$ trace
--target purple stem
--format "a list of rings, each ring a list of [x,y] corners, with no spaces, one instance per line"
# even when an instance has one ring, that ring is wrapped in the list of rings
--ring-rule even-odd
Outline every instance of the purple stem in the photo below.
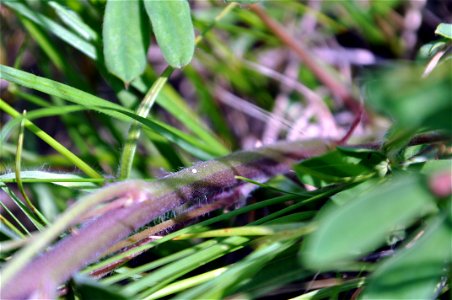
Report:
[[[250,151],[240,151],[219,159],[200,163],[153,182],[146,184],[144,189],[139,191],[126,190],[138,186],[129,182],[117,183],[125,186],[124,194],[137,195],[130,203],[110,211],[85,224],[79,229],[59,242],[49,250],[37,257],[20,271],[8,282],[1,282],[0,294],[2,299],[18,299],[42,297],[55,298],[57,286],[67,281],[76,272],[88,264],[97,260],[110,247],[130,234],[160,216],[193,199],[201,197],[211,197],[242,185],[243,181],[239,180],[234,176],[241,176],[259,181],[264,181],[277,174],[285,173],[290,170],[292,164],[303,159],[322,154],[330,148],[325,141],[316,140],[299,142],[282,142]]]

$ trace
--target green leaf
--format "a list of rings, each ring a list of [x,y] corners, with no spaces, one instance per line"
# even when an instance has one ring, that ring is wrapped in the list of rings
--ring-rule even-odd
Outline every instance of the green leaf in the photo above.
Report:
[[[146,54],[149,43],[149,39],[143,25],[146,20],[142,13],[141,1],[121,1],[109,0],[106,5],[104,18],[103,31],[103,48],[106,67],[110,72],[124,81],[126,85],[143,73],[146,66]]]
[[[168,283],[209,262],[228,253],[232,252],[241,248],[250,240],[245,237],[237,237],[230,237],[223,240],[219,240],[211,246],[205,249],[200,250],[194,253],[155,271],[128,285],[123,291],[128,295],[134,295],[141,291],[146,290],[134,297],[141,299],[157,291]],[[203,242],[208,244],[209,241]],[[196,248],[202,244],[195,246]]]
[[[394,68],[381,71],[374,77],[368,81],[368,103],[377,110],[391,116],[394,120],[396,125],[404,131],[410,131],[422,128],[435,130],[440,129],[452,134],[452,128],[450,120],[452,113],[452,101],[450,101],[450,88],[452,85],[452,72],[450,72],[450,65],[446,64],[439,64],[435,69],[428,77],[422,78],[422,70],[411,65],[407,66],[398,66]]]
[[[367,287],[362,295],[362,299],[436,299],[435,294],[441,277],[447,274],[447,267],[451,262],[451,252],[450,243],[452,239],[450,227],[450,220],[439,217],[429,226],[418,240],[412,241],[394,256],[382,262],[371,276]]]
[[[161,122],[141,117],[135,113],[121,106],[80,90],[58,82],[41,77],[0,64],[0,78],[4,79],[8,81],[52,95],[83,106],[88,107],[95,111],[103,113],[121,120],[129,122],[135,120],[141,123],[146,127],[160,134],[197,157],[204,159],[208,159],[216,155],[215,150],[191,136],[175,128]]]
[[[452,159],[441,159],[437,160],[431,160],[424,162],[420,171],[423,174],[430,175],[428,176],[435,174],[435,173],[444,172],[450,171],[452,168]]]
[[[85,40],[52,20],[41,14],[36,11],[31,10],[28,6],[20,2],[16,1],[4,1],[3,3],[10,8],[16,12],[30,20],[39,25],[70,45],[95,60],[97,59],[97,55],[95,47],[90,43]]]
[[[338,149],[321,156],[308,159],[295,166],[294,168],[300,180],[307,184],[317,186],[321,186],[325,184],[337,182],[353,182],[379,174],[384,175],[388,169],[385,157],[380,152],[365,149],[337,148]]]
[[[234,2],[242,4],[251,4],[256,3],[261,0],[225,0],[225,2],[230,3]]]
[[[448,39],[452,40],[452,24],[444,23],[440,23],[437,27],[435,31],[435,34],[440,35]]]
[[[103,182],[103,179],[98,180],[94,180],[82,177],[74,174],[68,173],[67,174],[61,173],[57,173],[41,171],[23,171],[19,174],[24,182],[48,182],[57,185],[69,187],[86,188],[93,188],[97,186],[93,182]],[[15,179],[15,173],[11,172],[0,175],[0,182],[10,182]]]
[[[311,268],[320,269],[334,269],[350,262],[354,259],[361,257],[383,244],[385,240],[393,230],[410,224],[419,217],[431,212],[437,210],[433,197],[423,185],[421,177],[411,174],[403,174],[384,181],[373,181],[373,187],[366,184],[365,188],[358,186],[350,190],[349,199],[341,206],[331,204],[322,209],[317,219],[318,228],[306,241],[301,253],[304,263]],[[352,193],[353,189],[357,189],[357,193]]]
[[[442,40],[438,40],[440,41],[435,41],[425,44],[420,48],[418,53],[418,57],[421,58],[425,59],[431,57],[439,51],[447,47],[447,43]]]
[[[86,24],[77,13],[70,9],[54,1],[51,1],[47,4],[53,8],[60,19],[63,22],[72,29],[85,39],[90,40],[96,41],[98,37],[97,38],[97,33]]]
[[[162,1],[156,0],[145,0],[144,2],[147,13],[151,21],[153,29],[156,39],[165,59],[169,65],[176,68],[180,68],[188,64],[191,60],[194,54],[195,40],[194,30],[190,14],[190,8],[187,0]]]
[[[248,256],[227,269],[226,271],[215,278],[206,283],[177,296],[178,298],[185,299],[223,299],[235,291],[239,285],[239,283],[250,279],[260,272],[263,267],[271,261],[274,257],[283,252],[295,242],[293,241],[271,243],[268,247],[261,248],[255,251]]]

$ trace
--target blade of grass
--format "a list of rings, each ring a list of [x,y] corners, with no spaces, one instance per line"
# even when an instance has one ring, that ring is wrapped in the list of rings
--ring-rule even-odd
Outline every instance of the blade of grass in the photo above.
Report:
[[[118,175],[118,178],[124,179],[129,178],[132,167],[133,159],[136,151],[137,143],[141,133],[141,125],[135,121],[131,126],[128,133],[128,137],[123,151],[121,156],[120,167]],[[139,107],[137,111],[137,115],[146,118],[156,99],[161,90],[167,81],[169,77],[173,71],[173,67],[167,67],[159,77],[153,84],[144,98]]]
[[[297,200],[303,202],[306,204],[316,200],[311,198],[329,189],[319,189],[318,191],[307,193],[303,196],[287,195],[277,197],[261,201],[229,212],[209,219],[192,226],[187,227],[165,236],[160,239],[151,242],[145,245],[138,246],[109,258],[99,263],[92,265],[83,272],[89,272],[102,268],[128,257],[134,257],[138,253],[148,250],[156,246],[169,241],[183,234],[197,233],[204,230],[205,226],[209,226],[219,222],[228,220],[239,215],[259,209],[265,208],[272,205],[275,205],[289,201]],[[145,237],[140,237],[140,232],[130,237],[131,240],[141,240]],[[144,231],[146,237],[150,235]],[[119,248],[125,248],[128,245],[125,245]]]
[[[59,70],[61,70],[67,74],[67,70],[66,65],[62,57],[55,48],[52,44],[48,38],[40,29],[36,24],[32,22],[28,19],[24,17],[19,17],[22,23],[29,33],[37,43]]]
[[[12,190],[7,188],[7,187],[0,185],[0,188],[8,195],[9,195],[12,200],[30,221],[38,230],[42,230],[43,228],[42,224],[35,217],[33,213]],[[21,224],[21,221],[18,219],[15,220],[20,223],[17,224]],[[25,225],[22,226],[20,227],[25,228]]]
[[[10,83],[8,87],[8,92],[19,98],[23,99],[39,107],[48,107],[52,105],[47,101],[40,97],[24,92],[23,92],[14,84]]]
[[[171,86],[164,86],[156,101],[158,105],[162,107],[176,118],[203,141],[212,148],[218,156],[223,156],[229,153],[229,151],[219,140],[215,135],[207,126],[203,125],[204,123],[198,113],[197,115]]]
[[[69,27],[76,32],[86,40],[91,41],[97,41],[98,37],[97,33],[93,30],[81,19],[77,13],[70,9],[61,5],[54,1],[49,1],[48,4],[50,6],[55,10],[55,12],[63,23],[64,23]]]
[[[40,138],[47,143],[54,149],[65,157],[81,170],[89,176],[93,178],[102,178],[102,176],[93,169],[87,164],[60,143],[53,138],[30,121],[26,120],[25,123],[25,127],[31,131]],[[0,98],[0,109],[4,111],[11,116],[15,118],[18,118],[22,115],[4,101]]]
[[[56,36],[88,56],[96,61],[97,56],[95,47],[91,44],[52,20],[43,15],[32,10],[25,4],[20,2],[12,1],[5,1],[4,4],[19,14],[25,17],[44,28],[51,32]]]
[[[183,299],[222,299],[230,294],[237,289],[237,286],[240,281],[254,276],[258,272],[276,256],[288,249],[291,245],[295,243],[295,239],[289,241],[273,243],[267,246],[259,248],[246,257],[227,269],[228,270],[215,278],[199,286],[177,296]]]
[[[22,171],[20,175],[21,175],[21,181],[29,183],[52,183],[58,185],[69,187],[91,188],[95,188],[98,186],[94,183],[103,183],[108,180],[104,178],[84,178],[80,176],[70,173],[65,174],[63,173],[56,173],[41,171]],[[13,172],[0,175],[0,182],[9,183],[16,182],[15,175]]]
[[[22,222],[19,221],[15,214],[14,215],[8,207],[8,206],[3,203],[3,201],[0,201],[0,204],[1,206],[4,210],[18,225],[23,232],[23,233],[15,226],[14,225],[10,223],[13,228],[10,229],[14,231],[15,232],[19,232],[21,237],[23,237],[26,235],[24,234],[29,235],[31,234],[28,229],[24,226]],[[3,186],[0,185],[0,187],[5,191],[6,188],[7,190],[7,187]],[[7,220],[2,214],[1,216]]]
[[[285,224],[272,225],[262,226],[245,226],[204,231],[203,232],[187,234],[183,234],[174,239],[176,240],[180,240],[184,239],[221,237],[240,236],[261,236],[274,235],[279,233],[301,228],[305,224],[299,223],[287,223]]]
[[[18,236],[12,236],[11,238],[17,239],[20,238],[24,238],[25,236],[19,229],[14,226],[11,222],[2,215],[0,215],[0,222],[2,223],[12,232]],[[4,232],[3,230],[2,232]]]
[[[248,243],[251,239],[243,237],[232,237],[222,240],[220,240],[214,245],[206,249],[197,252],[191,255],[177,261],[177,263],[166,266],[146,276],[139,280],[129,284],[123,289],[124,293],[132,296],[136,295],[138,298],[142,299],[155,292],[166,285],[170,282],[182,276],[195,269],[228,253],[238,250]]]
[[[15,159],[15,174],[16,182],[20,192],[25,200],[25,202],[41,223],[41,225],[45,226],[49,224],[48,220],[41,214],[39,210],[35,207],[25,191],[21,178],[21,163],[23,143],[24,138],[24,134],[26,111],[24,111],[23,116],[21,120],[20,129],[18,138],[16,154]],[[41,230],[43,227],[41,226],[37,229]]]
[[[54,116],[61,115],[84,110],[89,110],[86,107],[78,105],[68,105],[66,106],[55,106],[39,109],[34,110],[30,112],[27,112],[26,119],[30,121],[38,118]],[[22,122],[23,118],[13,118],[6,123],[3,127],[0,132],[0,144],[6,141],[10,132],[17,126]]]
[[[6,66],[0,64],[0,78],[13,82],[17,84],[43,92],[92,109],[124,121],[132,121],[136,120],[140,122],[148,128],[157,132],[195,156],[204,159],[208,159],[213,157],[213,153],[211,147],[201,142],[197,139],[175,128],[161,122],[141,117],[129,110],[111,102],[102,99],[93,95],[72,87],[57,82]],[[0,108],[8,105],[2,100]]]
[[[131,171],[137,145],[138,139],[141,133],[141,127],[138,123],[134,123],[130,127],[127,140],[123,151],[121,157],[120,167],[118,175],[119,178],[124,179],[129,177]],[[171,64],[167,67],[152,85],[140,105],[137,111],[138,116],[146,118],[156,99],[162,89],[174,70],[175,69],[171,66],[175,64]],[[235,5],[228,5],[213,22],[215,23],[225,16]],[[191,126],[200,135],[211,140],[209,134],[205,134],[203,129],[197,130],[197,126]],[[156,5],[160,7],[157,3],[145,2],[146,10],[147,8],[149,14],[153,14],[151,6]],[[202,35],[195,40],[194,44],[197,45],[202,39]],[[212,144],[218,147],[218,144],[215,140]],[[151,21],[159,16],[151,17]],[[189,62],[184,62],[180,67],[188,63]],[[177,114],[180,115],[189,115],[186,113],[184,114]],[[206,30],[203,34],[207,32]]]
[[[228,269],[225,267],[209,271],[199,275],[193,276],[189,278],[178,281],[172,284],[170,284],[154,293],[144,299],[147,300],[158,299],[187,289],[198,285],[215,278],[223,273]]]
[[[214,240],[209,240],[192,247],[188,248],[172,254],[168,255],[156,260],[138,267],[130,269],[127,273],[123,273],[114,275],[101,280],[102,283],[109,284],[113,284],[125,279],[134,277],[139,274],[149,272],[152,270],[157,268],[179,260],[195,253],[204,249],[206,249],[218,243]],[[94,269],[90,267],[85,269],[82,273],[87,274]]]

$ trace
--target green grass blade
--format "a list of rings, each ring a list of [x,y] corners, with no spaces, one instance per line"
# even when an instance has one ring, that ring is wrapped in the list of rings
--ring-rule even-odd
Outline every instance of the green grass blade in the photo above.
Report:
[[[26,5],[20,2],[12,1],[5,1],[4,4],[16,12],[25,17],[49,31],[59,38],[88,56],[93,59],[97,58],[96,50],[94,46],[67,29],[52,20],[41,14],[37,12],[32,10]]]
[[[227,268],[219,268],[202,274],[185,279],[178,281],[163,288],[145,298],[147,300],[158,299],[187,289],[201,284],[209,280],[216,278],[227,270]]]
[[[212,132],[212,131],[205,126],[199,115],[194,112],[172,87],[166,85],[162,90],[157,99],[157,103],[181,122],[192,132],[198,136],[206,144],[210,146],[216,155],[220,156],[227,155],[229,151]]]
[[[63,6],[58,3],[54,1],[48,1],[48,5],[52,7],[62,22],[63,22],[74,31],[76,32],[87,41],[97,41],[98,37],[97,33],[86,24],[80,17],[77,13],[67,7]]]
[[[138,121],[148,128],[157,132],[190,153],[202,159],[209,159],[216,155],[210,146],[201,142],[196,138],[189,135],[173,127],[154,120],[144,118],[123,107],[67,85],[22,71],[6,66],[0,64],[0,78],[4,79],[23,86],[43,92],[92,109],[127,122],[134,121]],[[3,107],[8,105],[4,102],[1,102]],[[17,112],[13,115],[18,116]]]
[[[21,231],[15,226],[12,224],[2,215],[2,218],[10,224],[6,226],[9,228],[20,237],[25,237],[24,233],[30,235],[30,233],[28,229],[19,220],[14,213],[12,213],[8,206],[3,203],[3,201],[0,201],[0,205],[5,212],[16,222],[21,229],[23,231]],[[9,193],[9,189],[5,186],[0,184],[0,188],[6,193]],[[14,201],[13,197],[10,198]]]
[[[39,230],[43,229],[43,227],[39,220],[37,220],[35,216],[28,206],[26,206],[18,196],[10,189],[1,185],[0,186],[0,187],[12,200],[17,206],[37,229]],[[23,221],[19,220],[20,219],[15,219],[15,221],[19,223],[17,224],[22,224]],[[29,231],[25,229],[25,224],[20,226],[25,230],[25,232],[29,233]]]
[[[136,151],[137,143],[141,133],[141,125],[134,122],[131,126],[129,130],[127,140],[123,151],[121,157],[120,167],[118,177],[122,179],[128,178],[130,174],[132,167],[133,159]],[[156,99],[161,90],[167,81],[173,70],[171,67],[168,67],[162,74],[154,83],[151,87],[141,103],[137,111],[137,115],[141,117],[146,118]]]
[[[70,173],[58,173],[42,171],[22,171],[20,175],[21,175],[22,182],[33,183],[43,182],[44,183],[51,183],[57,185],[68,187],[79,188],[95,188],[98,186],[94,183],[102,183],[106,180],[104,178],[100,178],[96,179],[92,178],[86,178]],[[0,182],[8,183],[11,182],[15,182],[15,174],[12,172],[0,175]]]
[[[29,198],[26,192],[22,183],[21,176],[21,171],[22,151],[23,147],[24,137],[25,117],[26,113],[24,110],[23,117],[21,120],[21,124],[17,143],[17,147],[15,161],[15,174],[16,182],[20,192],[28,206],[31,210],[37,217],[42,224],[43,225],[48,225],[49,223],[47,219],[42,215]],[[42,225],[41,227],[38,229],[42,229]]]
[[[214,279],[202,285],[177,296],[177,298],[188,299],[223,299],[234,291],[237,287],[239,283],[247,278],[251,278],[265,266],[270,261],[277,255],[283,252],[295,242],[290,240],[290,242],[278,243],[273,243],[266,247],[261,248],[255,251],[229,268],[228,270]]]
[[[81,170],[89,176],[93,178],[102,178],[102,176],[93,169],[86,163],[60,143],[53,138],[30,121],[26,119],[25,123],[25,127],[31,131],[40,138],[47,143],[54,149],[73,163]],[[13,117],[16,118],[20,117],[20,114],[0,98],[0,109],[4,111]]]
[[[230,237],[208,248],[186,257],[180,260],[175,264],[171,264],[156,271],[131,284],[124,288],[124,293],[131,295],[136,295],[138,292],[138,298],[143,298],[155,292],[173,280],[204,264],[233,251],[234,251],[244,246],[250,239],[243,237]]]

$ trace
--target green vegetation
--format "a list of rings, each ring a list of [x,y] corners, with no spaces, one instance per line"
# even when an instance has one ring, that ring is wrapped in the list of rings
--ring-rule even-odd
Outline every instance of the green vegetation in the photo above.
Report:
[[[0,54],[0,194],[1,298],[124,299],[220,299],[227,298],[264,299],[269,297],[300,299],[443,299],[450,297],[452,221],[452,162],[451,158],[452,120],[452,24],[444,10],[428,0],[423,7],[404,1],[252,1],[101,1],[23,1],[3,1],[0,9],[2,32]],[[420,34],[422,29],[431,33],[427,39]],[[435,21],[424,17],[437,14]]]

